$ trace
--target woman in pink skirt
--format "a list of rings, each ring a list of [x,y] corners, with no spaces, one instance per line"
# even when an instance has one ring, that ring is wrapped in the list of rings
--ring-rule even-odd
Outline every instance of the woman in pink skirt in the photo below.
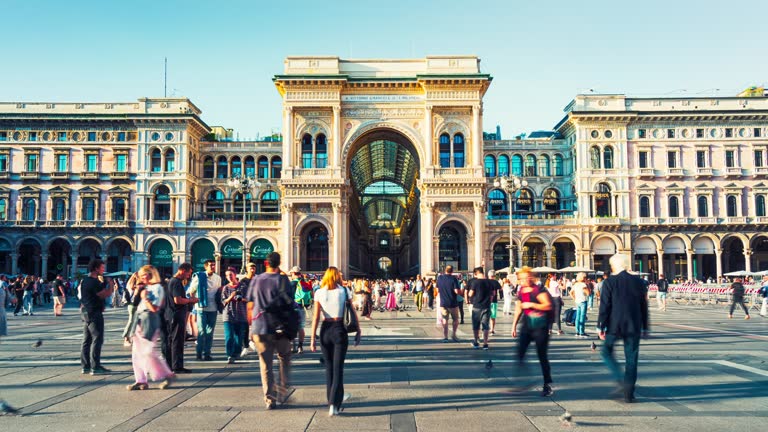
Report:
[[[138,295],[141,299],[136,311],[137,323],[132,346],[132,362],[135,378],[135,384],[127,386],[128,390],[144,390],[148,388],[148,375],[155,381],[162,381],[158,388],[165,389],[170,385],[175,376],[157,349],[157,344],[160,334],[160,319],[159,314],[163,305],[166,300],[163,287],[159,284],[160,278],[157,269],[150,265],[145,265],[138,272],[138,281],[134,295]]]
[[[397,309],[397,302],[393,286],[391,281],[387,282],[387,286],[386,309],[391,311]]]

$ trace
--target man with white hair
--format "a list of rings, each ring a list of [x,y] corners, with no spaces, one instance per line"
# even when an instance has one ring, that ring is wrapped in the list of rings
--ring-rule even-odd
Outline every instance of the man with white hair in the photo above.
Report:
[[[629,265],[629,258],[622,254],[616,254],[609,259],[613,275],[604,281],[602,289],[602,298],[598,320],[599,338],[605,341],[601,351],[601,356],[623,391],[625,402],[630,403],[634,401],[634,391],[637,378],[637,367],[639,355],[639,345],[640,337],[647,337],[649,329],[649,318],[647,296],[647,288],[642,279],[627,272]],[[623,378],[618,364],[613,356],[614,344],[619,339],[623,339],[626,364]]]

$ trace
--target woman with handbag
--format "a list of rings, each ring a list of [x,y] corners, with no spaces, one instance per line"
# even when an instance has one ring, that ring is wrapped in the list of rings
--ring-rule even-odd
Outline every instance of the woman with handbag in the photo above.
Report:
[[[136,286],[134,292],[134,298],[139,300],[136,311],[137,322],[132,347],[132,362],[135,378],[135,383],[126,387],[129,391],[136,390],[144,390],[148,388],[147,379],[149,374],[154,381],[162,381],[158,388],[163,389],[169,387],[175,376],[157,349],[157,342],[160,336],[160,314],[166,299],[164,290],[160,282],[160,277],[156,268],[150,265],[145,265],[139,269]]]
[[[312,323],[311,344],[311,352],[316,352],[316,332],[321,313],[324,319],[320,331],[320,342],[326,370],[327,398],[329,406],[329,416],[339,415],[344,397],[343,378],[344,361],[349,343],[348,336],[349,332],[355,332],[355,346],[359,346],[361,335],[360,328],[356,313],[351,303],[352,293],[342,286],[342,275],[336,267],[329,267],[322,280],[321,287],[315,294],[315,306]]]
[[[536,349],[544,381],[544,385],[541,393],[541,397],[550,397],[553,393],[551,386],[552,381],[550,365],[548,359],[548,344],[549,340],[548,325],[549,319],[548,314],[552,309],[550,298],[545,288],[535,285],[530,267],[525,266],[516,273],[520,285],[512,329],[512,337],[515,338],[519,335],[517,355],[518,361],[522,364],[528,347],[532,341],[536,343]],[[523,318],[519,333],[517,326]]]

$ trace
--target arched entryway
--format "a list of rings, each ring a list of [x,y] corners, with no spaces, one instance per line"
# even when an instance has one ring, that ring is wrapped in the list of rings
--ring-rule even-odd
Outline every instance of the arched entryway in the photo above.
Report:
[[[679,279],[688,280],[689,276],[687,270],[687,258],[685,241],[681,238],[676,236],[664,239],[662,246],[664,253],[663,258],[662,269],[664,274],[667,279],[671,279],[675,278]]]
[[[269,240],[261,238],[254,241],[251,246],[250,255],[250,259],[256,266],[256,272],[260,273],[264,272],[266,268],[265,263],[267,256],[274,251],[274,245]]]
[[[173,247],[168,239],[160,238],[152,242],[149,248],[149,264],[153,265],[157,269],[162,279],[173,275]]]
[[[546,251],[546,244],[543,239],[534,237],[526,240],[522,247],[522,263],[524,266],[537,267],[548,265]]]
[[[306,272],[320,273],[325,272],[329,265],[329,234],[327,228],[323,225],[319,223],[313,223],[304,228],[301,237],[302,254],[301,259],[301,269]]]
[[[715,251],[715,243],[711,238],[704,236],[696,238],[692,243],[693,257],[693,273],[695,278],[706,281],[711,278],[715,280],[717,276],[716,271],[717,267]]]
[[[576,266],[576,247],[574,243],[570,238],[562,237],[555,240],[553,244],[553,248],[552,267],[559,269],[570,266]]]
[[[610,236],[605,236],[597,239],[593,242],[592,249],[594,260],[593,269],[607,273],[611,272],[609,261],[610,257],[617,253],[618,247],[615,241]]]
[[[87,238],[80,241],[77,248],[78,254],[77,262],[76,264],[78,273],[87,273],[87,267],[89,262],[94,259],[97,258],[101,259],[102,253],[102,246],[95,238]]]
[[[722,246],[723,251],[721,256],[722,260],[722,266],[723,274],[732,272],[745,270],[744,243],[739,237],[730,237],[723,241]]]
[[[191,258],[193,267],[195,272],[203,271],[205,261],[210,260],[215,260],[215,245],[208,239],[203,238],[195,241],[194,242],[191,247]]]
[[[18,262],[17,269],[18,273],[28,275],[41,275],[41,245],[36,239],[28,238],[21,243],[18,248]]]
[[[51,280],[53,276],[57,275],[70,276],[71,268],[71,255],[72,247],[69,241],[64,238],[57,238],[50,243],[48,251],[48,267],[47,271],[48,275],[48,280]]]
[[[114,272],[125,271],[129,272],[134,270],[132,264],[132,259],[133,251],[129,242],[122,238],[117,238],[110,243],[107,249],[107,272]]]
[[[509,240],[500,240],[495,243],[492,250],[493,264],[493,269],[500,269],[512,266],[511,272],[515,270],[514,269],[517,265],[516,249],[516,245],[513,244],[512,252],[513,254],[511,262],[510,259],[510,255]]]
[[[222,243],[220,252],[221,254],[220,269],[217,270],[222,274],[230,267],[234,267],[239,273],[242,266],[243,246],[241,241],[237,239],[231,238]]]
[[[651,275],[651,279],[656,279],[659,273],[658,252],[656,244],[652,238],[646,237],[639,237],[633,242],[632,249],[634,256],[634,269],[640,272],[648,273]]]
[[[462,224],[452,221],[443,225],[440,229],[438,235],[439,240],[438,253],[438,259],[439,271],[443,272],[446,266],[450,265],[458,272],[464,272],[468,271],[467,233],[465,228]]]
[[[754,272],[768,270],[768,236],[762,235],[758,235],[752,241],[751,270]]]
[[[0,273],[11,274],[12,270],[11,254],[13,253],[13,248],[11,244],[8,240],[4,239],[0,239]]]

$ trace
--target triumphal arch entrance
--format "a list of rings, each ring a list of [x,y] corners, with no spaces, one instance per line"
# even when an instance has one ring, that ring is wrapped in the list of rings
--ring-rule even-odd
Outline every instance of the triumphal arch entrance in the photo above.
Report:
[[[395,60],[346,60],[335,57],[287,57],[283,74],[273,77],[283,101],[283,115],[282,234],[280,247],[286,267],[296,265],[309,272],[322,272],[330,265],[338,266],[347,277],[358,275],[402,276],[438,272],[449,264],[462,271],[483,264],[484,191],[486,181],[482,169],[482,99],[492,79],[480,71],[480,59],[472,56],[436,56],[423,59]]]

